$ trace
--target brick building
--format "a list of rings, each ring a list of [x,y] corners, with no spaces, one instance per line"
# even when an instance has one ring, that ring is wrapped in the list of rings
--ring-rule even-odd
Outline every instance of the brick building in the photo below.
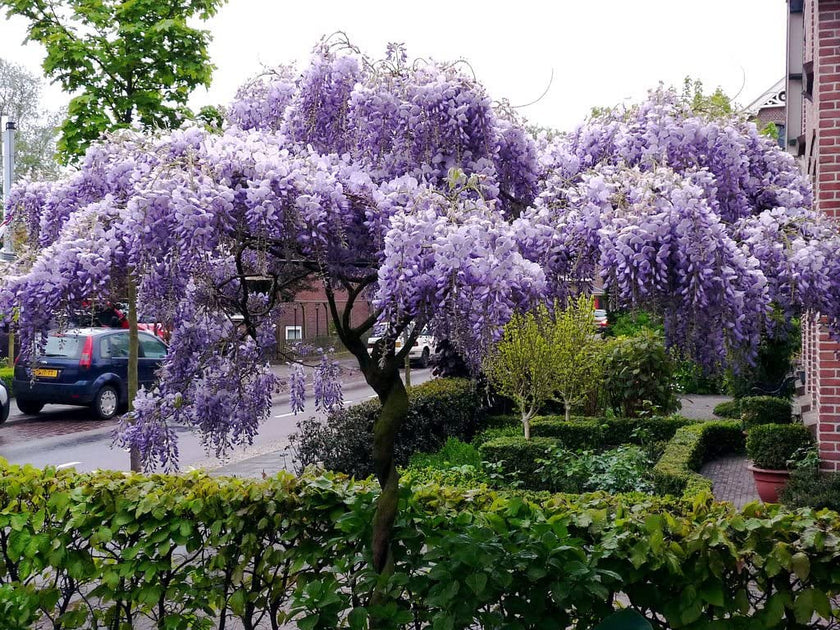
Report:
[[[744,110],[750,121],[754,122],[760,131],[766,128],[768,124],[774,124],[776,128],[780,145],[784,147],[786,135],[785,131],[786,81],[783,77],[778,82],[747,106]]]
[[[786,143],[788,150],[798,158],[802,169],[811,179],[814,188],[815,208],[840,221],[840,0],[787,0],[788,9],[786,99]],[[802,318],[802,366],[806,374],[804,393],[800,400],[805,423],[814,426],[818,441],[823,469],[840,472],[840,344],[831,340],[817,313]]]
[[[281,347],[285,343],[299,340],[328,342],[328,338],[332,338],[336,344],[340,343],[332,326],[328,303],[324,289],[318,283],[314,283],[317,288],[308,289],[298,292],[293,301],[284,306],[277,331],[278,343]],[[370,315],[371,311],[369,303],[360,297],[354,304],[352,312],[352,325],[359,325]],[[346,303],[346,294],[342,291],[336,291],[336,300],[340,313]]]

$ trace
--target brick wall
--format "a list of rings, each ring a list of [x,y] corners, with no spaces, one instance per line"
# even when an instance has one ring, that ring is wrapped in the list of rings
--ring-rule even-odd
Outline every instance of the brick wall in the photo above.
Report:
[[[840,0],[806,0],[804,4],[804,62],[813,62],[814,82],[810,99],[803,99],[803,117],[805,141],[805,171],[811,175],[814,186],[816,208],[834,218],[840,219]],[[832,340],[816,316],[803,316],[802,362],[807,376],[805,410],[815,426],[823,468],[840,472],[840,344]]]
[[[817,416],[817,425],[816,430],[822,464],[824,470],[840,471],[840,344],[830,338],[825,327],[821,326],[817,332],[817,346],[815,373],[818,382],[816,389],[815,401]]]
[[[785,123],[785,113],[783,107],[764,107],[756,115],[754,121],[759,131],[763,130],[768,123],[776,123],[782,125]]]

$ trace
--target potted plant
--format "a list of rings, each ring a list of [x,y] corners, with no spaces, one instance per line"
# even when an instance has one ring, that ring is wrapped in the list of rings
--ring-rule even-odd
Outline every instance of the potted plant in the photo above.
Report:
[[[778,492],[783,488],[790,476],[790,463],[798,449],[813,447],[814,440],[810,431],[802,424],[767,424],[752,427],[748,433],[746,445],[748,456],[753,462],[747,467],[753,474],[759,496],[765,503],[778,502]]]

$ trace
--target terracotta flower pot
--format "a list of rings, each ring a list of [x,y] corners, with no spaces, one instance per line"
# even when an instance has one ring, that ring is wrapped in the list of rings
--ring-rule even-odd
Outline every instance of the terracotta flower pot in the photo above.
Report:
[[[790,471],[786,470],[778,470],[758,468],[752,465],[748,465],[748,470],[752,471],[758,495],[764,503],[777,503],[780,490],[786,485],[790,477]]]

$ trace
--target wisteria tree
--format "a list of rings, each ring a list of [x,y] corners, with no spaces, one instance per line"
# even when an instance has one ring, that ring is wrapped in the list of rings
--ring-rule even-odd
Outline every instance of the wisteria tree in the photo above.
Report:
[[[393,460],[393,442],[409,403],[398,369],[415,337],[426,324],[455,343],[477,364],[495,329],[545,291],[542,270],[519,253],[509,217],[534,199],[537,181],[535,144],[510,116],[497,114],[480,84],[456,66],[430,63],[409,65],[400,47],[392,47],[386,60],[374,64],[358,53],[340,54],[323,45],[302,75],[281,74],[245,86],[231,109],[231,124],[220,136],[191,128],[158,138],[124,134],[90,149],[79,172],[64,182],[18,188],[10,203],[17,217],[27,225],[33,252],[19,263],[19,274],[3,284],[2,311],[16,311],[23,345],[32,349],[52,320],[84,301],[113,299],[135,283],[141,310],[173,327],[170,353],[161,369],[159,389],[139,394],[120,428],[119,444],[139,449],[146,467],[173,465],[177,458],[176,423],[198,427],[208,446],[221,453],[238,442],[249,442],[267,415],[275,385],[262,350],[274,336],[274,322],[285,300],[308,280],[324,283],[334,327],[383,404],[373,435],[376,475],[382,487],[374,530],[373,565],[380,572],[391,566],[389,535],[396,511],[398,479]],[[316,404],[327,408],[338,401],[338,390],[324,378],[335,370],[325,359],[316,371]],[[363,340],[376,321],[388,330],[371,353]],[[352,311],[363,299],[372,301],[373,313],[359,324]],[[302,406],[301,381],[296,373],[292,383],[293,405]],[[247,280],[255,276],[270,280],[270,288],[258,290]],[[409,341],[397,352],[394,341],[406,333]]]
[[[836,225],[813,210],[810,184],[799,172],[792,157],[775,146],[773,140],[759,134],[754,125],[734,117],[698,113],[673,90],[658,89],[638,106],[601,112],[572,133],[541,144],[542,184],[537,201],[523,213],[516,230],[523,252],[544,268],[550,285],[573,288],[599,275],[614,306],[651,310],[663,316],[667,341],[710,369],[752,361],[762,332],[774,333],[777,325],[771,313],[778,308],[788,318],[807,310],[823,314],[834,332],[840,332],[840,239]]]
[[[0,288],[0,313],[14,321],[25,349],[34,350],[51,321],[87,302],[115,298],[135,284],[141,311],[173,327],[172,342],[156,391],[140,393],[120,427],[119,443],[139,449],[146,467],[172,467],[177,459],[176,423],[194,426],[217,453],[251,440],[268,413],[275,384],[264,354],[284,302],[309,281],[323,283],[335,329],[383,405],[372,435],[376,475],[382,487],[372,541],[373,567],[387,574],[393,563],[388,537],[396,514],[398,481],[392,446],[409,403],[398,369],[416,334],[426,325],[451,342],[476,366],[513,312],[582,291],[600,274],[611,296],[622,305],[651,307],[665,315],[667,339],[709,364],[749,357],[773,301],[789,314],[803,308],[820,310],[838,324],[837,230],[809,210],[810,191],[790,158],[744,123],[696,116],[671,92],[659,91],[635,109],[603,113],[571,134],[535,144],[513,116],[496,107],[465,66],[409,62],[401,48],[393,45],[384,60],[374,63],[356,51],[321,45],[302,74],[286,69],[244,86],[231,107],[229,125],[219,134],[191,128],[155,137],[124,133],[91,148],[78,172],[65,181],[16,188],[9,208],[28,229],[31,248]],[[328,408],[341,398],[329,378],[335,367],[325,358],[316,373],[316,404]],[[364,342],[367,331],[379,321],[387,330],[371,351]],[[296,374],[291,387],[295,407],[303,406],[301,379]],[[374,311],[362,322],[353,311],[365,299]],[[410,339],[398,352],[394,341],[405,333]],[[249,278],[266,279],[257,288]]]

